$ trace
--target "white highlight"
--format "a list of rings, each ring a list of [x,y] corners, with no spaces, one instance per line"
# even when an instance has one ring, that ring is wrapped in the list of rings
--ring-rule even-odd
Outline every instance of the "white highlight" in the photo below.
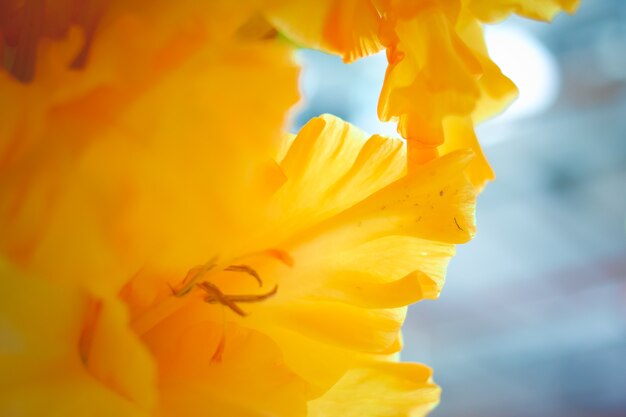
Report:
[[[496,121],[508,121],[537,114],[547,110],[554,102],[558,95],[560,87],[560,74],[557,62],[548,49],[530,32],[521,28],[506,23],[495,26],[489,26],[485,28],[485,38],[490,55],[495,63],[501,68],[502,72],[516,84],[519,90],[519,97],[504,113],[496,117]]]

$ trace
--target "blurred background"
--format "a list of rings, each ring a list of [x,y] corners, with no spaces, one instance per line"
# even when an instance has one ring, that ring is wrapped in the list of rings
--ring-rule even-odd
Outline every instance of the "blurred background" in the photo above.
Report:
[[[443,388],[442,404],[432,413],[432,417],[626,417],[626,0],[584,0],[575,16],[560,15],[551,25],[514,18],[487,29],[487,39],[493,58],[520,89],[520,100],[499,118],[478,127],[478,135],[498,177],[478,199],[478,235],[471,243],[460,247],[450,266],[447,283],[439,300],[421,302],[411,308],[405,331],[404,360],[423,362],[435,368],[435,379]],[[299,57],[304,67],[302,89],[307,103],[296,117],[299,124],[323,112],[333,113],[369,131],[396,135],[394,126],[377,122],[376,103],[386,64],[383,54],[346,66],[337,58],[304,50]]]

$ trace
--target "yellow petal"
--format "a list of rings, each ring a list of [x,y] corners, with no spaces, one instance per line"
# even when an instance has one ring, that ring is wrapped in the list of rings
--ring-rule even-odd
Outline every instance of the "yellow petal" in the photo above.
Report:
[[[310,398],[316,398],[323,394],[335,384],[347,370],[366,360],[379,355],[368,355],[349,349],[340,347],[335,344],[327,344],[320,340],[311,338],[302,334],[296,329],[290,329],[274,326],[264,331],[279,345],[286,364],[297,374],[306,380],[310,385]]]
[[[389,185],[351,208],[304,232],[281,246],[288,249],[294,259],[294,269],[283,275],[280,282],[281,293],[274,299],[268,301],[257,317],[270,313],[271,323],[291,328],[315,338],[365,352],[389,352],[396,340],[403,316],[391,309],[370,310],[356,306],[364,304],[358,297],[346,297],[346,283],[332,278],[345,271],[359,270],[359,260],[369,256],[380,261],[379,274],[386,275],[385,285],[423,267],[426,272],[429,268],[416,257],[412,266],[394,265],[396,277],[389,273],[394,260],[393,255],[386,259],[375,251],[384,245],[367,243],[386,236],[405,235],[437,242],[458,243],[466,241],[473,233],[474,187],[465,180],[463,170],[468,161],[468,154],[455,153],[429,163],[421,170]],[[437,244],[390,238],[386,241],[396,254],[411,250],[411,243],[415,243],[414,250],[421,250],[425,257],[436,252]],[[370,302],[389,307],[400,301],[386,290]],[[412,286],[433,297],[439,290],[419,281]],[[444,251],[435,270],[444,266],[449,257]],[[324,299],[315,291],[326,286],[328,293]],[[422,292],[406,297],[404,301],[415,301]],[[421,275],[412,275],[404,284],[420,279]],[[364,285],[374,294],[375,281]],[[345,303],[329,300],[343,300],[335,295],[343,292]],[[306,301],[310,294],[317,295],[312,301]],[[358,248],[351,255],[350,248]]]
[[[7,232],[0,237],[0,247],[16,262],[34,272],[64,280],[83,282],[96,292],[121,289],[125,279],[149,257],[184,269],[208,259],[229,243],[223,238],[230,236],[233,245],[240,244],[235,230],[244,231],[257,221],[252,207],[261,195],[258,174],[276,147],[287,109],[297,100],[297,69],[288,48],[269,42],[236,43],[218,46],[204,43],[191,35],[172,40],[174,46],[189,40],[192,45],[175,55],[170,44],[157,49],[145,39],[148,29],[127,16],[109,25],[102,38],[94,42],[92,52],[95,63],[104,63],[73,74],[79,86],[65,85],[66,78],[50,92],[54,99],[46,97],[49,79],[36,79],[33,86],[16,86],[10,78],[0,79],[12,88],[1,100],[22,105],[0,132],[0,168],[3,193],[0,197],[0,227]],[[147,71],[142,79],[126,68],[134,62],[144,70],[147,60],[159,69]],[[119,47],[122,39],[131,39],[129,50]],[[137,52],[143,44],[153,53]],[[243,124],[240,114],[249,115]],[[269,106],[266,102],[267,96],[273,96]],[[167,63],[154,63],[164,58]]]
[[[338,274],[340,278],[336,279],[333,286],[315,294],[316,296],[338,300],[361,307],[378,309],[385,308],[395,308],[412,304],[427,298],[436,298],[439,292],[439,286],[425,274],[419,271],[415,271],[402,278],[388,282],[380,283],[368,273],[352,273],[344,272]]]
[[[328,115],[313,119],[306,124],[291,143],[284,157],[280,159],[280,167],[287,180],[278,190],[273,197],[269,211],[270,216],[276,217],[282,229],[291,234],[338,213],[399,178],[406,169],[405,150],[401,141],[387,139],[375,135],[368,139],[364,133],[342,120]],[[272,230],[271,234],[276,235],[276,230]]]
[[[148,416],[152,411],[155,400],[154,376],[151,361],[134,336],[129,334],[120,314],[108,312],[119,308],[114,300],[96,301],[78,288],[54,283],[21,274],[4,263],[0,265],[0,315],[2,319],[0,350],[0,414],[20,416],[124,416]],[[103,306],[99,315],[94,316],[90,310],[96,302]],[[96,349],[92,342],[100,344]]]
[[[398,40],[388,52],[390,62],[381,93],[378,106],[378,114],[382,121],[398,120],[398,129],[402,136],[410,142],[415,142],[427,147],[435,147],[443,143],[442,119],[449,114],[468,114],[472,112],[479,97],[479,91],[475,80],[479,65],[475,58],[455,33],[453,27],[444,11],[438,8],[432,7],[419,11],[412,19],[398,19],[393,27]]]
[[[440,388],[432,382],[430,368],[417,364],[380,362],[374,363],[369,367],[351,369],[323,396],[309,403],[309,417],[323,417],[331,415],[339,415],[347,417],[378,417],[425,416],[438,403]]]
[[[529,18],[546,21],[552,20],[556,14],[562,11],[573,13],[579,5],[580,0],[514,0],[510,1],[492,0],[468,0],[468,6],[471,12],[477,16],[480,20],[487,22],[494,22],[505,18],[512,13]]]
[[[289,55],[290,50],[276,45],[259,44],[219,51],[206,51],[162,83],[139,101],[124,121],[130,131],[135,131],[151,143],[148,151],[132,148],[133,158],[127,170],[134,177],[119,178],[137,189],[134,203],[126,212],[124,232],[130,242],[140,250],[146,258],[158,259],[162,265],[187,268],[205,262],[215,254],[228,258],[243,243],[239,237],[246,234],[258,224],[260,215],[257,186],[259,168],[266,165],[270,154],[277,145],[285,111],[297,100],[296,85],[297,71]],[[120,130],[116,145],[126,150],[128,139]],[[113,148],[98,152],[100,158],[120,152]],[[248,115],[244,124],[239,118],[242,114]],[[266,103],[268,95],[272,97],[271,104]],[[187,146],[177,146],[182,140]]]
[[[468,117],[458,117],[450,116],[444,122],[444,129],[446,137],[446,142],[439,148],[444,155],[459,149],[471,149],[476,155],[475,159],[471,161],[467,168],[468,179],[480,190],[485,186],[486,182],[493,180],[495,175],[484,154],[474,130],[472,120]]]
[[[313,339],[301,334],[295,330],[290,330],[285,328],[273,327],[267,333],[281,348],[285,362],[292,370],[310,383],[310,399],[316,399],[329,390],[350,369],[368,367],[373,363],[399,360],[392,354],[366,354],[332,344],[328,344],[318,339]],[[400,338],[397,342],[401,344]]]
[[[378,310],[358,307],[345,303],[313,299],[290,300],[283,303],[277,302],[267,304],[263,311],[255,312],[255,317],[250,319],[251,325],[264,321],[272,325],[293,329],[306,336],[330,344],[360,352],[385,354],[395,352],[398,346],[396,344],[398,333],[406,315],[405,308]]]
[[[175,343],[182,352],[163,359],[174,361],[174,373],[161,374],[160,387],[162,412],[164,416],[183,416],[187,417],[213,415],[227,417],[258,417],[271,415],[279,417],[306,416],[307,384],[284,365],[279,349],[267,336],[235,326],[204,322],[204,326],[207,331],[211,326],[219,333],[224,333],[217,351],[208,350],[195,335],[203,333],[201,323],[183,333],[181,339],[173,340],[167,335],[170,343]]]
[[[407,235],[446,243],[463,243],[469,240],[475,232],[474,213],[476,192],[464,175],[464,170],[474,157],[471,151],[457,151],[432,161],[370,196],[354,206],[305,233],[294,238],[294,242],[311,242],[318,239],[315,244],[316,250],[320,250],[322,245],[329,245],[324,252],[333,254],[333,248],[345,248],[387,235]]]
[[[343,252],[326,257],[324,265],[336,273],[328,272],[326,284],[315,294],[331,298],[343,300],[358,305],[373,308],[387,308],[408,305],[426,298],[437,298],[444,283],[447,264],[455,252],[455,245],[405,236],[387,236],[363,244]]]
[[[481,66],[481,74],[478,80],[478,84],[481,94],[473,113],[473,121],[477,123],[495,115],[505,109],[516,97],[518,92],[516,87],[510,79],[505,76],[494,62],[490,59],[485,42],[482,26],[469,12],[463,11],[459,17],[456,24],[456,30],[463,42],[469,47]]]
[[[377,36],[379,21],[379,13],[369,0],[345,0],[341,1],[325,0],[320,1],[306,0],[291,0],[282,2],[267,11],[267,15],[276,27],[290,38],[304,46],[336,54],[342,56],[345,62],[351,62],[359,58],[375,53],[382,48]]]
[[[447,261],[455,254],[454,245],[437,241],[421,239],[413,236],[403,236],[393,233],[388,236],[380,237],[352,247],[348,247],[340,253],[330,253],[325,258],[331,267],[340,271],[347,271],[366,272],[373,277],[377,277],[378,282],[387,282],[399,279],[414,271],[416,265],[420,265],[420,271],[426,274],[432,280],[440,285],[443,283]]]
[[[278,295],[257,306],[250,306],[247,322],[258,328],[283,327],[330,344],[369,353],[389,353],[398,347],[398,332],[404,317],[404,310],[395,308],[426,297],[436,297],[442,284],[446,265],[453,252],[453,244],[464,242],[473,234],[475,189],[465,178],[464,171],[471,158],[470,152],[457,152],[427,164],[397,180],[406,167],[406,160],[397,160],[402,141],[375,137],[366,141],[361,133],[338,119],[326,118],[311,121],[295,139],[282,162],[287,179],[276,195],[274,209],[279,223],[269,223],[273,234],[266,238],[266,246],[280,248],[290,254],[294,261],[291,268],[260,267],[256,269],[262,277],[272,277],[269,285],[279,284]],[[368,187],[354,188],[353,184],[366,184],[360,179],[375,178]],[[386,156],[378,162],[366,162],[371,155]],[[311,206],[319,207],[319,212],[311,210]],[[397,295],[399,287],[407,291]],[[394,175],[386,174],[389,166]],[[371,194],[363,196],[362,188]]]
[[[89,332],[88,346],[84,347],[85,367],[94,378],[127,398],[132,399],[136,406],[141,409],[151,409],[156,404],[156,396],[154,383],[155,375],[155,365],[146,348],[139,341],[128,325],[129,318],[123,305],[116,300],[97,304],[97,310],[92,327]]]

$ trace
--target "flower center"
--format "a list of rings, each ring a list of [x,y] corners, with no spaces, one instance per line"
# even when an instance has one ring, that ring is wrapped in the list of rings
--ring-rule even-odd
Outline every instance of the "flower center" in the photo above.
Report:
[[[219,303],[229,308],[234,312],[243,317],[247,315],[236,303],[244,303],[259,302],[267,299],[276,294],[279,285],[275,285],[270,291],[259,294],[241,294],[233,295],[224,293],[214,284],[205,280],[198,282],[216,267],[216,257],[206,264],[195,267],[190,270],[183,281],[180,289],[171,288],[173,297],[183,297],[191,291],[195,286],[206,293],[204,301],[208,303]],[[224,271],[231,272],[240,272],[248,275],[254,278],[261,288],[263,285],[263,281],[255,269],[245,264],[239,265],[231,265],[225,268]]]
[[[221,304],[243,318],[248,314],[241,308],[240,303],[257,303],[273,297],[278,291],[277,284],[267,291],[256,294],[248,293],[238,293],[232,294],[224,291],[210,279],[221,272],[228,272],[244,274],[254,279],[261,289],[264,285],[264,281],[256,269],[247,264],[242,263],[232,264],[221,269],[218,265],[216,257],[206,263],[191,268],[179,284],[175,286],[169,285],[171,293],[153,304],[132,320],[131,326],[139,336],[146,333],[160,322],[191,302],[200,300],[209,304]],[[237,259],[238,260],[260,255],[264,257],[275,259],[288,266],[292,266],[293,262],[291,258],[286,252],[274,249],[251,254]]]

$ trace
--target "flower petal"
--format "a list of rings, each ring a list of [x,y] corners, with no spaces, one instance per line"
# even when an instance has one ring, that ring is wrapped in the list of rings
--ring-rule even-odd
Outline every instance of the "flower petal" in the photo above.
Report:
[[[134,336],[129,334],[125,323],[119,314],[106,311],[119,308],[113,300],[103,301],[99,319],[94,323],[94,315],[89,312],[95,301],[79,288],[54,283],[18,273],[3,262],[0,266],[0,387],[0,414],[20,416],[66,416],[70,415],[117,416],[148,416],[155,402],[154,377],[151,361]]]
[[[475,133],[472,121],[469,117],[460,117],[450,116],[444,122],[444,130],[446,137],[446,142],[439,148],[443,155],[461,149],[470,149],[475,153],[476,157],[470,163],[467,168],[467,174],[470,181],[478,190],[482,190],[486,183],[495,178],[495,174],[485,156]]]
[[[393,235],[377,238],[356,246],[347,248],[339,253],[331,253],[326,256],[326,265],[339,271],[367,273],[376,278],[375,282],[383,283],[400,279],[414,271],[416,265],[420,265],[420,271],[426,274],[434,282],[442,284],[444,279],[447,262],[455,253],[454,245],[447,243],[423,239],[411,236]]]
[[[422,300],[426,298],[436,298],[439,292],[439,286],[426,275],[419,271],[415,271],[402,278],[387,282],[377,282],[376,278],[367,273],[355,273],[343,272],[337,273],[337,277],[330,284],[313,295],[317,298],[336,300],[369,309],[384,309],[402,307]]]
[[[481,68],[481,74],[477,81],[481,94],[473,113],[474,122],[480,122],[504,110],[516,97],[518,92],[516,87],[510,79],[503,75],[498,66],[493,62],[489,56],[482,27],[479,21],[467,11],[463,10],[456,22],[455,29],[459,36],[472,52],[472,53],[478,61]]]
[[[171,340],[171,335],[165,335],[183,351],[163,359],[173,361],[172,370],[162,374],[160,380],[160,389],[164,416],[196,416],[217,415],[226,417],[261,416],[293,417],[306,415],[307,384],[284,365],[278,347],[267,337],[257,332],[231,325],[224,327],[218,323],[205,322],[195,325],[182,334],[180,339]],[[198,335],[215,333],[219,334],[219,342],[215,351],[204,345]]]
[[[309,403],[309,417],[322,417],[330,415],[339,415],[347,417],[393,417],[424,416],[438,404],[440,388],[432,382],[430,369],[422,365],[409,363],[373,362],[370,367],[357,368],[349,370],[328,392],[321,397]]]
[[[293,242],[302,245],[300,250],[318,250],[317,253],[333,253],[334,248],[345,248],[387,235],[407,235],[446,243],[465,243],[472,237],[475,231],[474,214],[476,191],[465,177],[464,171],[473,158],[473,154],[470,150],[454,152],[432,161],[375,193],[349,209],[331,218],[319,225],[293,238]],[[312,247],[305,249],[305,242]],[[326,251],[318,251],[324,246]]]
[[[345,123],[328,117],[312,121],[296,136],[282,163],[287,180],[277,193],[273,208],[278,222],[268,224],[273,233],[265,242],[290,254],[294,262],[291,268],[260,265],[257,271],[262,277],[272,277],[266,284],[279,286],[277,295],[258,306],[249,306],[250,316],[245,319],[250,325],[268,332],[274,327],[281,327],[336,346],[371,353],[389,353],[399,348],[399,329],[404,318],[403,306],[423,298],[435,298],[440,291],[447,263],[454,252],[453,244],[467,241],[473,233],[475,189],[465,178],[464,171],[471,158],[471,151],[453,153],[422,166],[402,178],[407,162],[399,158],[402,141],[374,137],[366,141],[362,134]],[[375,179],[365,190],[372,194],[364,195],[352,184],[362,184],[367,177]],[[370,162],[372,154],[382,156],[378,163]],[[306,209],[313,205],[320,207],[320,213]],[[398,288],[406,290],[398,296]]]
[[[392,24],[397,39],[388,46],[389,65],[378,104],[378,113],[381,120],[398,120],[398,131],[411,143],[417,143],[421,146],[434,147],[442,144],[444,140],[441,124],[444,117],[451,114],[469,114],[473,111],[480,92],[475,82],[476,74],[480,68],[477,61],[455,32],[447,14],[441,9],[434,7],[422,9],[410,19],[399,19]]]
[[[341,55],[345,62],[351,62],[359,58],[375,53],[382,48],[377,36],[380,18],[378,12],[369,0],[345,0],[341,1],[325,0],[320,1],[302,0],[289,0],[278,4],[267,12],[268,17],[278,29],[297,42],[307,47]]]
[[[128,82],[134,77],[119,69],[125,76],[118,79],[111,63],[77,75],[81,88],[67,87],[71,92],[54,93],[55,102],[29,106],[45,96],[46,86],[24,86],[13,89],[2,101],[21,103],[23,107],[0,133],[0,182],[3,192],[0,196],[0,228],[6,231],[0,238],[0,248],[21,266],[44,276],[53,276],[88,285],[96,292],[119,291],[127,277],[149,258],[160,260],[169,267],[187,268],[240,244],[234,232],[247,230],[256,220],[257,210],[250,210],[258,201],[258,172],[264,167],[277,146],[286,111],[297,99],[297,68],[291,57],[291,49],[271,42],[260,41],[224,46],[202,44],[176,58],[176,65],[146,72],[145,79]],[[94,59],[110,51],[109,61],[145,59],[125,56],[127,52],[117,41],[115,51],[102,39],[93,45]],[[128,22],[118,22],[104,38],[112,41],[141,31]],[[240,121],[240,114],[249,115],[245,124]],[[271,94],[271,105],[265,103]]]
[[[366,353],[386,354],[395,352],[399,347],[397,343],[399,331],[406,315],[406,308],[373,310],[368,308],[363,308],[345,303],[315,299],[303,299],[284,302],[267,303],[263,311],[255,312],[255,317],[250,319],[252,325],[265,322],[271,325],[294,329],[307,337],[340,347]]]
[[[287,231],[291,234],[342,211],[351,206],[400,177],[406,170],[405,149],[401,141],[387,139],[376,135],[368,139],[362,131],[335,117],[327,115],[312,119],[306,124],[291,143],[280,163],[280,167],[287,180],[278,190],[273,197],[268,213],[280,223],[280,229]],[[277,227],[273,227],[272,235],[276,233]]]
[[[508,1],[494,0],[469,0],[469,9],[481,20],[485,22],[494,22],[505,18],[512,13],[529,18],[546,21],[552,20],[556,14],[562,11],[573,13],[579,5],[580,0],[512,0]]]

